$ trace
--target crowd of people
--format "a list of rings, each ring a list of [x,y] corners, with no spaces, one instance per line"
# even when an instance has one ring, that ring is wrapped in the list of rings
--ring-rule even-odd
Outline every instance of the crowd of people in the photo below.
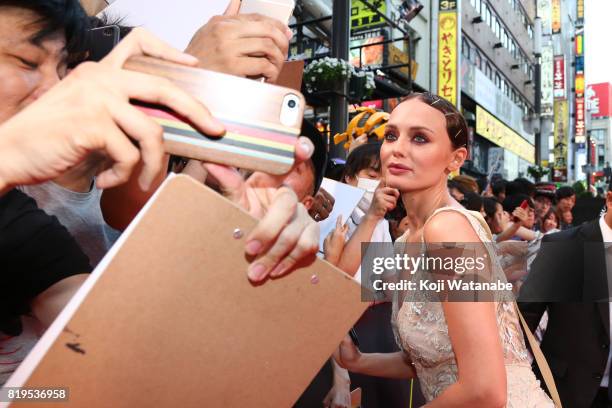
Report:
[[[512,284],[530,329],[536,331],[565,407],[609,407],[610,343],[607,280],[593,285],[602,290],[587,293],[590,269],[584,249],[578,244],[560,254],[544,247],[548,242],[611,242],[612,211],[583,226],[572,225],[576,194],[572,187],[532,182],[522,177],[509,182],[496,174],[479,179],[458,174],[468,156],[468,127],[461,113],[450,102],[430,93],[411,93],[375,128],[349,135],[347,162],[331,165],[324,136],[306,119],[295,145],[295,164],[289,174],[278,176],[169,156],[163,152],[162,127],[130,104],[131,100],[161,104],[187,118],[202,134],[221,136],[225,128],[201,103],[166,80],[121,69],[128,57],[143,55],[238,76],[276,81],[285,60],[292,32],[285,24],[260,15],[238,14],[239,0],[231,0],[224,15],[213,17],[194,36],[185,52],[177,51],[141,28],[122,27],[122,41],[99,62],[88,61],[88,30],[109,23],[86,15],[78,0],[0,1],[0,230],[0,253],[4,283],[0,289],[0,385],[5,383],[72,296],[171,170],[179,171],[215,189],[260,220],[246,238],[245,253],[254,257],[245,277],[258,284],[296,272],[296,264],[311,262],[319,248],[319,222],[329,217],[338,198],[320,187],[324,176],[355,187],[375,184],[347,219],[337,218],[335,227],[323,242],[323,258],[358,281],[362,281],[362,243],[495,242],[495,252],[489,252],[491,263]],[[418,406],[437,407],[553,407],[556,393],[532,359],[514,302],[407,302],[400,294],[391,302],[372,302],[354,328],[354,337],[347,336],[294,405],[298,407],[350,407],[350,390],[362,388],[362,408]],[[585,362],[565,356],[595,345],[598,351]],[[610,259],[603,257],[597,267],[605,280]],[[518,264],[504,261],[517,256],[526,261]],[[612,208],[612,192],[608,192],[605,205]],[[524,242],[520,250],[507,243]],[[574,306],[553,302],[575,301]]]

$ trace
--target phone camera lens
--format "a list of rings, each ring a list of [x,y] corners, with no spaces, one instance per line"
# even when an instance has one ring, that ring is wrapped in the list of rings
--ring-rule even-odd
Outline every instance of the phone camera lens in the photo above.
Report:
[[[103,34],[106,36],[110,36],[109,37],[113,35],[113,30],[111,28],[107,28],[103,30]]]
[[[294,100],[289,100],[288,103],[288,107],[292,109],[296,107],[296,101]]]

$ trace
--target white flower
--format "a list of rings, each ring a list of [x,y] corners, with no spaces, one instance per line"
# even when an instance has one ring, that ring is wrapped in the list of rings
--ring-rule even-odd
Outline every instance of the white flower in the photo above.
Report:
[[[323,69],[322,68],[318,68],[317,72],[320,73],[324,72],[323,71]]]

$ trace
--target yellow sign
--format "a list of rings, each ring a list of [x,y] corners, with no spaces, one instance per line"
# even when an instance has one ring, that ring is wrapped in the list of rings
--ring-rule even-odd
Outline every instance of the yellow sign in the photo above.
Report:
[[[504,148],[516,154],[520,157],[531,163],[535,163],[535,147],[522,137],[477,104],[476,109],[476,132],[499,146]]]
[[[552,0],[551,6],[552,10],[552,17],[551,21],[552,27],[552,33],[559,33],[561,30],[561,0]]]
[[[568,122],[569,118],[568,111],[568,105],[567,100],[554,100],[554,141],[553,152],[554,156],[553,169],[553,181],[567,181],[567,154],[568,132]]]
[[[582,25],[582,24],[584,21],[584,0],[577,0],[577,13],[576,17],[577,25]]]
[[[438,40],[438,94],[446,99],[457,107],[457,75],[458,71],[457,66],[457,15],[456,11],[445,11],[439,13]]]
[[[351,30],[356,31],[377,27],[384,25],[385,22],[379,14],[375,12],[359,0],[353,0],[351,3]],[[386,14],[386,1],[378,0],[374,1],[368,0],[381,14]]]

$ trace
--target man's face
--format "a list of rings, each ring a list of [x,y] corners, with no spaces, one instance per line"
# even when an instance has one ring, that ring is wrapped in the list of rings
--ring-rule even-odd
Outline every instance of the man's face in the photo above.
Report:
[[[557,204],[561,211],[562,212],[566,212],[571,211],[575,204],[575,194],[574,196],[563,198],[559,200],[558,204]]]
[[[552,201],[550,198],[543,196],[537,196],[535,199],[535,204],[536,216],[539,218],[543,218],[547,213],[550,209],[552,205]]]
[[[310,160],[301,163],[292,170],[287,176],[283,183],[293,189],[297,196],[299,201],[309,210],[312,203],[313,188],[315,180],[315,174],[312,162]]]
[[[572,224],[573,220],[573,215],[571,211],[567,211],[562,213],[562,218],[564,223],[568,224]]]
[[[534,227],[535,223],[535,209],[530,207],[529,206],[527,210],[528,214],[528,218],[527,221],[524,226],[529,229],[531,229]]]
[[[66,61],[65,40],[63,34],[54,35],[35,44],[31,40],[41,27],[35,22],[41,18],[34,12],[21,8],[9,6],[0,6],[0,123],[4,122],[37,99],[60,80],[66,73]]]

